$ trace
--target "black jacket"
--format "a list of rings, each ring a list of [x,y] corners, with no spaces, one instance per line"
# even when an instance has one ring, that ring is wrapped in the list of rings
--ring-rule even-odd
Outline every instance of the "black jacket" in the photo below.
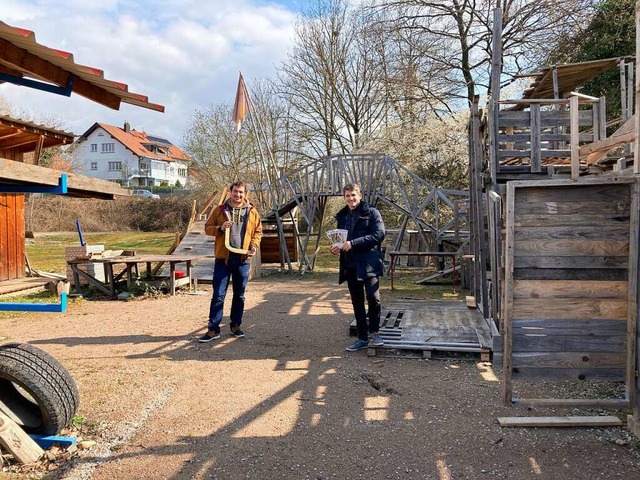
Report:
[[[358,279],[383,275],[383,263],[381,246],[385,236],[385,229],[380,212],[362,200],[356,209],[358,217],[352,230],[346,239],[351,242],[352,250],[350,250]],[[348,229],[347,221],[350,211],[349,207],[345,206],[336,214],[337,228]],[[346,279],[346,271],[347,265],[346,252],[340,251],[340,262],[339,283],[343,283]]]

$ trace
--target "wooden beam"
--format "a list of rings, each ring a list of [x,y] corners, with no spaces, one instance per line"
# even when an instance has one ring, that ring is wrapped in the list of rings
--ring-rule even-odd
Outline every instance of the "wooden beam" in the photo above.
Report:
[[[24,163],[2,158],[0,158],[0,183],[10,183],[15,182],[27,184],[35,184],[49,186],[58,186],[60,177],[63,172],[48,168]],[[116,183],[84,176],[68,173],[68,189],[78,194],[91,194],[96,193],[100,194],[130,196],[130,191],[122,188]]]
[[[33,76],[50,82],[60,86],[66,86],[70,77],[70,73],[37,56],[32,54],[25,50],[4,39],[0,39],[0,57],[6,63],[23,73],[26,72]]]
[[[622,421],[617,416],[585,416],[555,417],[499,417],[498,422],[501,427],[596,427],[619,426],[623,425]]]
[[[73,79],[73,92],[113,109],[118,110],[121,102],[121,98],[94,84],[77,76],[72,74],[63,68],[53,64],[23,49],[4,39],[0,39],[0,57],[14,68],[23,73],[27,73],[35,78],[49,82],[59,86],[64,87],[68,84],[69,80]]]
[[[625,123],[613,133],[610,137],[582,146],[579,151],[580,158],[585,158],[588,165],[595,163],[605,157],[608,152],[617,147],[629,143],[634,142],[636,134],[635,131],[635,115],[626,120]]]
[[[36,462],[44,453],[43,449],[39,447],[35,441],[4,413],[0,412],[0,444],[21,463],[26,464]]]

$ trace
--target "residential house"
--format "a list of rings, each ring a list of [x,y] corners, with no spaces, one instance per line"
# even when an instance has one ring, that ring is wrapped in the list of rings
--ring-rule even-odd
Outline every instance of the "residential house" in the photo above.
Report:
[[[125,122],[123,128],[101,123],[94,123],[77,141],[74,153],[75,163],[82,166],[85,175],[130,186],[142,187],[163,185],[183,187],[187,187],[189,162],[193,161],[189,156],[165,138],[155,136],[131,128],[129,123]]]

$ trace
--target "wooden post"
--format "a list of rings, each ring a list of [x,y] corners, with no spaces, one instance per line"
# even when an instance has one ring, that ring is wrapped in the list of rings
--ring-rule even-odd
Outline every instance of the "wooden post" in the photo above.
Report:
[[[634,144],[634,173],[636,174],[640,173],[640,159],[639,155],[640,147],[640,3],[636,1],[636,56],[635,67],[636,71],[635,80],[635,129],[636,134]]]
[[[515,229],[514,225],[515,217],[515,189],[514,182],[507,182],[506,210],[506,232],[505,265],[505,296],[503,306],[504,310],[503,327],[503,337],[504,341],[503,352],[503,373],[504,377],[503,394],[503,401],[506,406],[511,406],[512,402],[512,362],[511,358],[512,352],[512,335],[513,289],[514,267],[514,243]]]
[[[571,176],[572,180],[577,180],[579,177],[579,161],[580,157],[579,146],[579,99],[576,95],[570,96],[570,135],[571,157]]]
[[[639,380],[636,373],[640,368],[640,353],[637,348],[640,340],[637,336],[640,329],[638,325],[638,270],[640,266],[639,261],[638,243],[640,239],[640,183],[636,182],[630,186],[631,201],[630,234],[629,238],[628,291],[627,346],[626,371],[626,387],[630,404],[634,410],[634,414],[638,419],[639,407]]]
[[[530,104],[530,157],[531,165],[530,163],[531,172],[536,173],[541,172],[541,134],[540,111],[540,104]]]
[[[499,148],[498,137],[499,131],[498,118],[500,94],[500,81],[502,69],[502,10],[496,7],[493,11],[492,61],[490,85],[489,118],[489,140],[490,172],[492,184],[496,184],[497,174],[499,167]]]
[[[43,449],[39,447],[35,441],[29,437],[27,433],[4,413],[0,412],[0,444],[20,462],[24,464],[36,462],[44,453]]]

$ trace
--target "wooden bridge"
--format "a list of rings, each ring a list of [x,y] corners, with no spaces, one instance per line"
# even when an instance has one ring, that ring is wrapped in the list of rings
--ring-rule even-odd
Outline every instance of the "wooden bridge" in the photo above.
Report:
[[[341,155],[325,157],[309,163],[277,179],[272,186],[273,210],[265,219],[279,223],[288,214],[293,219],[294,212],[299,213],[302,222],[294,222],[296,232],[299,270],[312,270],[320,243],[327,197],[342,196],[342,188],[349,183],[358,183],[362,190],[363,199],[372,205],[378,207],[383,204],[400,213],[401,223],[394,250],[399,250],[408,227],[417,228],[430,250],[438,250],[446,247],[458,250],[468,242],[468,192],[436,188],[387,155],[364,154],[360,155]],[[281,239],[281,258],[291,267],[291,255],[285,241]]]

